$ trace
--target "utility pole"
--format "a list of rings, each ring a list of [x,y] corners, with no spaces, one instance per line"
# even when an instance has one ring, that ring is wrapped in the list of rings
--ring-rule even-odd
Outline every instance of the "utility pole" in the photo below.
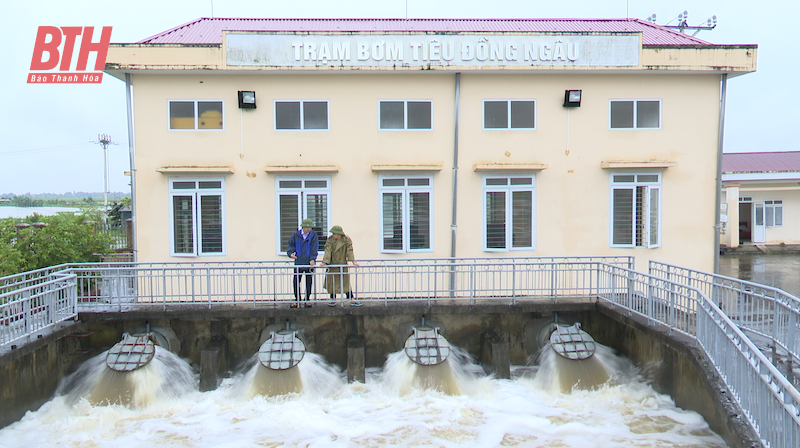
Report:
[[[104,201],[103,218],[105,223],[107,223],[108,205],[108,171],[109,167],[108,163],[107,150],[109,144],[118,145],[113,140],[111,136],[107,134],[98,134],[97,140],[90,143],[100,144],[102,146],[104,153]]]

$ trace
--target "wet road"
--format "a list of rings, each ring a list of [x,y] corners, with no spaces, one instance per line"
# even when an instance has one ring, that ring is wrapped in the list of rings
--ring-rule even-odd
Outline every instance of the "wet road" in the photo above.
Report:
[[[800,298],[800,254],[729,254],[720,256],[720,274],[731,277],[763,284],[781,289]]]

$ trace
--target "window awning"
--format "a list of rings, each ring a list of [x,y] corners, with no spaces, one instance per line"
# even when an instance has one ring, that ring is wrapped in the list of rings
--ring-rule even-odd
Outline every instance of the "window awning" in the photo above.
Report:
[[[529,163],[478,163],[473,165],[473,169],[475,172],[488,171],[537,171],[547,169],[549,165],[536,162],[531,162]]]
[[[264,167],[264,171],[268,173],[281,173],[304,172],[339,172],[339,167],[336,165],[269,165]]]
[[[157,172],[168,174],[234,174],[234,166],[164,166],[156,169]]]
[[[615,161],[601,161],[601,169],[654,169],[674,167],[677,166],[677,162],[666,161],[662,160],[651,160],[641,161],[621,160]]]
[[[374,172],[399,171],[441,171],[443,168],[443,162],[433,162],[435,163],[419,164],[373,164],[370,169]]]

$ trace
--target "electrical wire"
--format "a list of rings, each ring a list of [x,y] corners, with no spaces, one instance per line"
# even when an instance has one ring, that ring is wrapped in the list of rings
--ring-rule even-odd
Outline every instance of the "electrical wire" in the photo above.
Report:
[[[86,143],[78,143],[63,145],[30,149],[16,150],[4,152],[0,152],[0,156],[17,155],[29,155],[59,151],[67,151],[79,149],[97,148],[96,144],[88,142]]]

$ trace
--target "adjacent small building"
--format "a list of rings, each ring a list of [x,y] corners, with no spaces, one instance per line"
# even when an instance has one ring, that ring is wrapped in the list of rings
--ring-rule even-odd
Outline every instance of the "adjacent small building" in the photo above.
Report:
[[[757,45],[718,45],[637,19],[404,20],[400,19],[239,19],[201,18],[134,43],[111,44],[105,72],[130,83],[131,117],[135,143],[133,177],[136,256],[139,261],[285,260],[285,243],[304,218],[312,218],[322,246],[331,226],[340,225],[354,239],[356,258],[490,257],[634,255],[641,269],[651,259],[712,271],[717,237],[716,199],[722,88],[730,78],[756,71]]]
[[[723,154],[723,192],[725,200],[722,209],[722,226],[725,230],[721,237],[721,243],[729,248],[736,248],[742,245],[800,245],[800,150],[790,152],[756,152]]]

